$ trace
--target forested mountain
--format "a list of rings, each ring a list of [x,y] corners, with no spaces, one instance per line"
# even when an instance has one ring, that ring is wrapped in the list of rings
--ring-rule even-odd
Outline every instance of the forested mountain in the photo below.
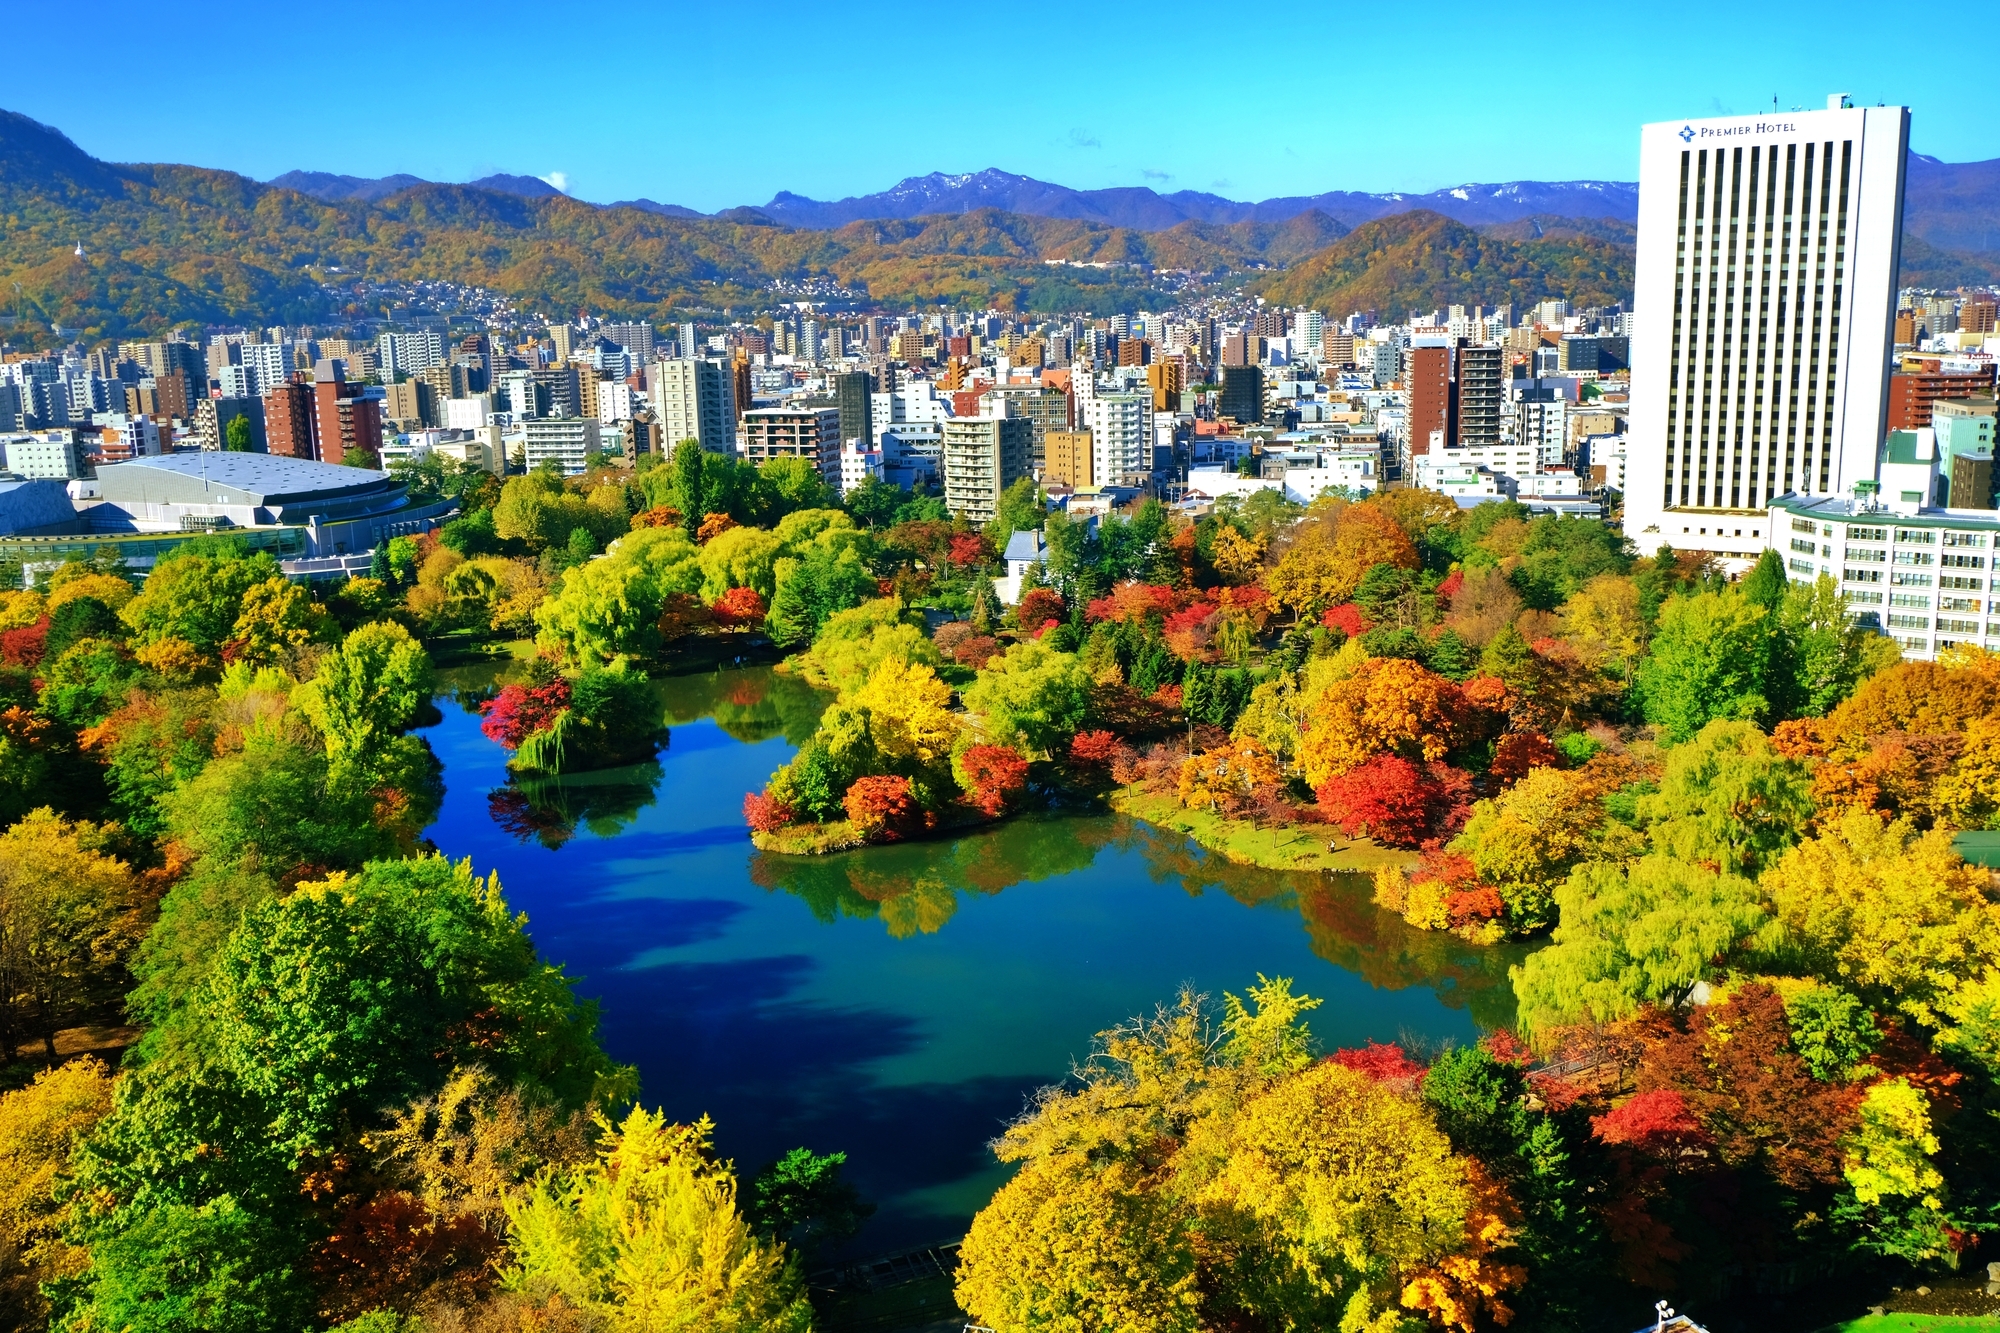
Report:
[[[380,193],[392,183],[293,172],[292,188],[215,170],[178,165],[102,163],[58,132],[18,114],[0,112],[0,312],[94,337],[158,332],[175,324],[295,323],[337,318],[350,280],[441,280],[486,286],[549,314],[586,310],[656,318],[765,304],[778,284],[825,278],[882,304],[953,302],[1032,311],[1119,310],[1170,299],[1159,270],[1187,270],[1213,278],[1282,268],[1261,287],[1272,300],[1317,305],[1335,314],[1562,297],[1584,304],[1630,299],[1633,227],[1621,218],[1535,214],[1477,228],[1424,209],[1349,225],[1315,207],[1274,220],[1184,221],[1152,230],[988,207],[811,229],[751,208],[705,217],[646,201],[601,207],[507,177],[495,188],[417,183]],[[1984,261],[1912,241],[1907,280],[1942,286],[1990,280]]]
[[[1629,301],[1633,278],[1632,247],[1575,233],[1514,240],[1477,231],[1434,213],[1420,210],[1370,222],[1262,284],[1261,291],[1271,301],[1288,305],[1310,305],[1336,314],[1373,309],[1386,319],[1401,319],[1409,309],[1431,310],[1454,303],[1513,304],[1518,307],[1542,298],[1560,296],[1580,305]]]

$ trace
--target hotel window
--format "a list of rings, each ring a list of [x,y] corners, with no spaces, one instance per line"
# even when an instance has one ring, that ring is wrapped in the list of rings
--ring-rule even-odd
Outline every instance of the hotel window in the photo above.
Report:
[[[1950,575],[1942,575],[1939,579],[1939,586],[1946,589],[1984,591],[1984,579]]]
[[[1896,593],[1890,596],[1890,605],[1904,607],[1916,607],[1929,608],[1931,603],[1928,595],[1922,594]]]
[[[1891,581],[1895,586],[1923,587],[1927,588],[1932,586],[1932,578],[1929,574],[1907,573],[1899,571],[1893,574]]]
[[[1896,542],[1920,545],[1930,545],[1935,543],[1935,535],[1932,531],[1920,529],[1896,529]]]

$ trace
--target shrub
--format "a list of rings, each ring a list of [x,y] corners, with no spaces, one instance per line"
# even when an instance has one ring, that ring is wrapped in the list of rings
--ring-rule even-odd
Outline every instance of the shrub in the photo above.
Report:
[[[901,776],[869,776],[856,779],[849,787],[844,798],[844,807],[849,819],[862,836],[871,841],[894,841],[915,830],[922,822],[922,813],[912,795],[909,780]]]
[[[743,810],[746,823],[754,832],[772,832],[794,823],[798,817],[792,806],[781,799],[768,793],[746,793],[743,802]]]

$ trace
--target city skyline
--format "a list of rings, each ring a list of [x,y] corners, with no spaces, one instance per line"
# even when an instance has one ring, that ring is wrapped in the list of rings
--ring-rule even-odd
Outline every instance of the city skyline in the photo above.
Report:
[[[462,182],[498,172],[540,176],[593,203],[643,197],[707,211],[765,202],[782,190],[826,200],[883,190],[910,176],[998,168],[1081,189],[1127,186],[1197,190],[1245,200],[1330,190],[1421,192],[1471,182],[1637,178],[1637,125],[1655,120],[1819,106],[1828,90],[1913,108],[1913,148],[1949,162],[2000,157],[2000,141],[1969,82],[1919,79],[1892,56],[1890,19],[1855,5],[1816,6],[1807,25],[1785,12],[1759,14],[1688,83],[1674,15],[1609,14],[1561,48],[1497,14],[1469,7],[1438,36],[1413,18],[1358,11],[1325,37],[1327,64],[1237,90],[1233,71],[1257,67],[1269,32],[1213,23],[1201,12],[1167,5],[1139,24],[1120,14],[1071,14],[1058,36],[1026,25],[988,35],[973,61],[952,65],[931,30],[864,9],[829,23],[822,11],[781,3],[745,15],[670,4],[635,10],[617,43],[598,27],[550,28],[522,6],[486,6],[471,26],[455,14],[360,5],[346,31],[379,36],[386,57],[356,59],[352,44],[302,44],[255,25],[232,34],[230,77],[176,93],[179,112],[143,117],[63,81],[24,83],[5,94],[6,105],[66,131],[87,151],[110,160],[193,162],[267,179],[294,169]],[[784,48],[755,40],[758,33],[811,33],[810,61],[828,73],[822,116],[800,121],[797,97],[775,95],[761,75]],[[1383,57],[1430,42],[1444,91],[1372,77]],[[65,21],[49,11],[15,16],[22,49],[61,43]],[[665,75],[606,54],[661,51]],[[443,69],[393,58],[397,49],[448,55]],[[112,3],[110,23],[150,21],[135,5]],[[522,64],[519,31],[535,23],[534,66]],[[168,61],[193,38],[162,29]],[[1564,98],[1537,94],[1540,66]],[[1518,105],[1519,115],[1486,114],[1496,101]],[[518,97],[505,72],[532,74]]]

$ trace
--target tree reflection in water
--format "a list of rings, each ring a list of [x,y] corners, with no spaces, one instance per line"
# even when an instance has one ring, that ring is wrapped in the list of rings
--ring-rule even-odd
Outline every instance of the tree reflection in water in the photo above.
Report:
[[[1466,1009],[1483,1028],[1509,1026],[1515,1016],[1507,969],[1526,953],[1522,946],[1481,947],[1442,932],[1421,931],[1372,904],[1372,877],[1365,873],[1278,872],[1232,863],[1178,834],[1123,816],[1024,816],[964,837],[882,846],[820,858],[753,854],[750,877],[760,886],[797,895],[821,921],[879,918],[896,939],[939,930],[954,916],[961,893],[996,894],[1016,884],[1040,881],[1088,867],[1105,847],[1140,854],[1156,883],[1179,882],[1191,896],[1217,889],[1249,907],[1276,905],[1298,910],[1315,955],[1383,990],[1427,986],[1449,1007]]]
[[[664,700],[667,723],[678,726],[703,718],[713,718],[722,731],[737,741],[754,744],[780,735],[797,748],[810,740],[832,696],[811,687],[794,675],[763,667],[664,677],[655,682]]]
[[[656,760],[640,764],[561,776],[513,776],[507,785],[488,793],[488,809],[497,825],[520,841],[535,841],[552,851],[568,842],[582,826],[598,837],[612,837],[634,822],[640,810],[652,805],[664,771]]]

